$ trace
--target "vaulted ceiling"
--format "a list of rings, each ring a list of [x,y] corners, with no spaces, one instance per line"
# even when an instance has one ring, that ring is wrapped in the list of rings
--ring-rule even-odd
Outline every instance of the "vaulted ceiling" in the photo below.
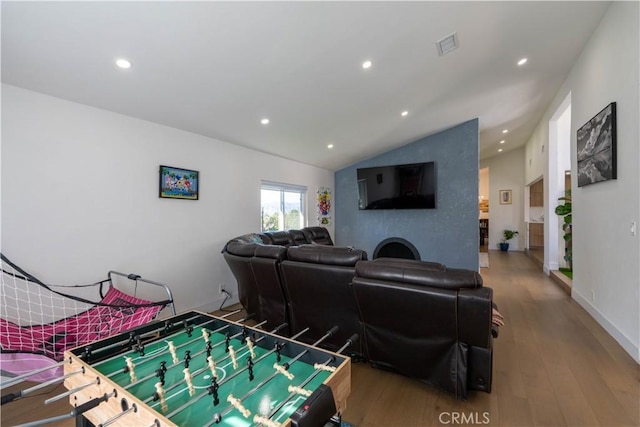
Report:
[[[2,81],[9,84],[226,141],[320,167],[335,170],[476,117],[480,124],[481,158],[489,157],[524,145],[610,3],[606,2],[161,2],[2,2]],[[456,32],[459,48],[439,57],[435,42]],[[115,65],[116,58],[126,58],[133,66],[122,70]],[[521,67],[516,64],[522,57],[529,60]],[[372,65],[367,70],[361,66],[367,59]]]

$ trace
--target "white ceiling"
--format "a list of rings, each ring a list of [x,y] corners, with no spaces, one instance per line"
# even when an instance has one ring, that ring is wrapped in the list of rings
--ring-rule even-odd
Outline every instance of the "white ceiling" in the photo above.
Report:
[[[608,6],[606,2],[12,2],[2,1],[2,82],[223,140],[313,165],[334,170],[477,117],[480,123],[481,159],[497,154],[500,139],[506,138],[505,151],[524,145]],[[458,34],[460,48],[439,58],[434,42],[454,32]],[[116,68],[114,58],[124,56],[134,64],[128,71]],[[363,71],[361,63],[369,58],[374,66]],[[524,67],[515,65],[522,56],[529,59]],[[266,127],[259,123],[263,116],[272,120]],[[400,117],[402,110],[409,110],[409,116]],[[510,129],[505,138],[502,129]]]

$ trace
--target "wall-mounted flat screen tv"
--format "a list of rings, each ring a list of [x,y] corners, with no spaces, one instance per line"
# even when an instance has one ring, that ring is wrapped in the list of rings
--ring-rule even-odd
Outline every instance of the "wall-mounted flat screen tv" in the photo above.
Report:
[[[357,169],[357,174],[359,198],[358,202],[360,210],[385,209],[436,209],[436,201],[435,162],[395,165]]]

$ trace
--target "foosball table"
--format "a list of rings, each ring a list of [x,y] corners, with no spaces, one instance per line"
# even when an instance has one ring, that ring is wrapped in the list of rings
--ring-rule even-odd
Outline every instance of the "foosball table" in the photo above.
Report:
[[[340,354],[358,337],[353,337],[336,353],[315,347],[334,332],[328,331],[326,336],[311,346],[277,335],[277,330],[269,332],[237,322],[203,313],[192,311],[65,352],[64,382],[73,410],[71,415],[81,417],[96,426],[191,426],[204,427],[218,424],[230,426],[322,426],[335,415],[344,412],[350,389],[350,359]]]

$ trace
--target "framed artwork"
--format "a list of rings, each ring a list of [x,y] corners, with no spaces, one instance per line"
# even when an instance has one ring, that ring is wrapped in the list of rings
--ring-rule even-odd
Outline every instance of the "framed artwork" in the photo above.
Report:
[[[167,198],[191,200],[198,200],[199,194],[199,172],[197,171],[161,165],[159,172],[159,198]]]
[[[577,165],[578,187],[617,178],[616,141],[616,103],[612,102],[584,125],[577,132]]]
[[[500,204],[512,204],[512,190],[500,190],[499,193]]]
[[[328,226],[331,222],[331,190],[327,187],[319,187],[316,192],[317,194],[318,223],[319,225]]]

